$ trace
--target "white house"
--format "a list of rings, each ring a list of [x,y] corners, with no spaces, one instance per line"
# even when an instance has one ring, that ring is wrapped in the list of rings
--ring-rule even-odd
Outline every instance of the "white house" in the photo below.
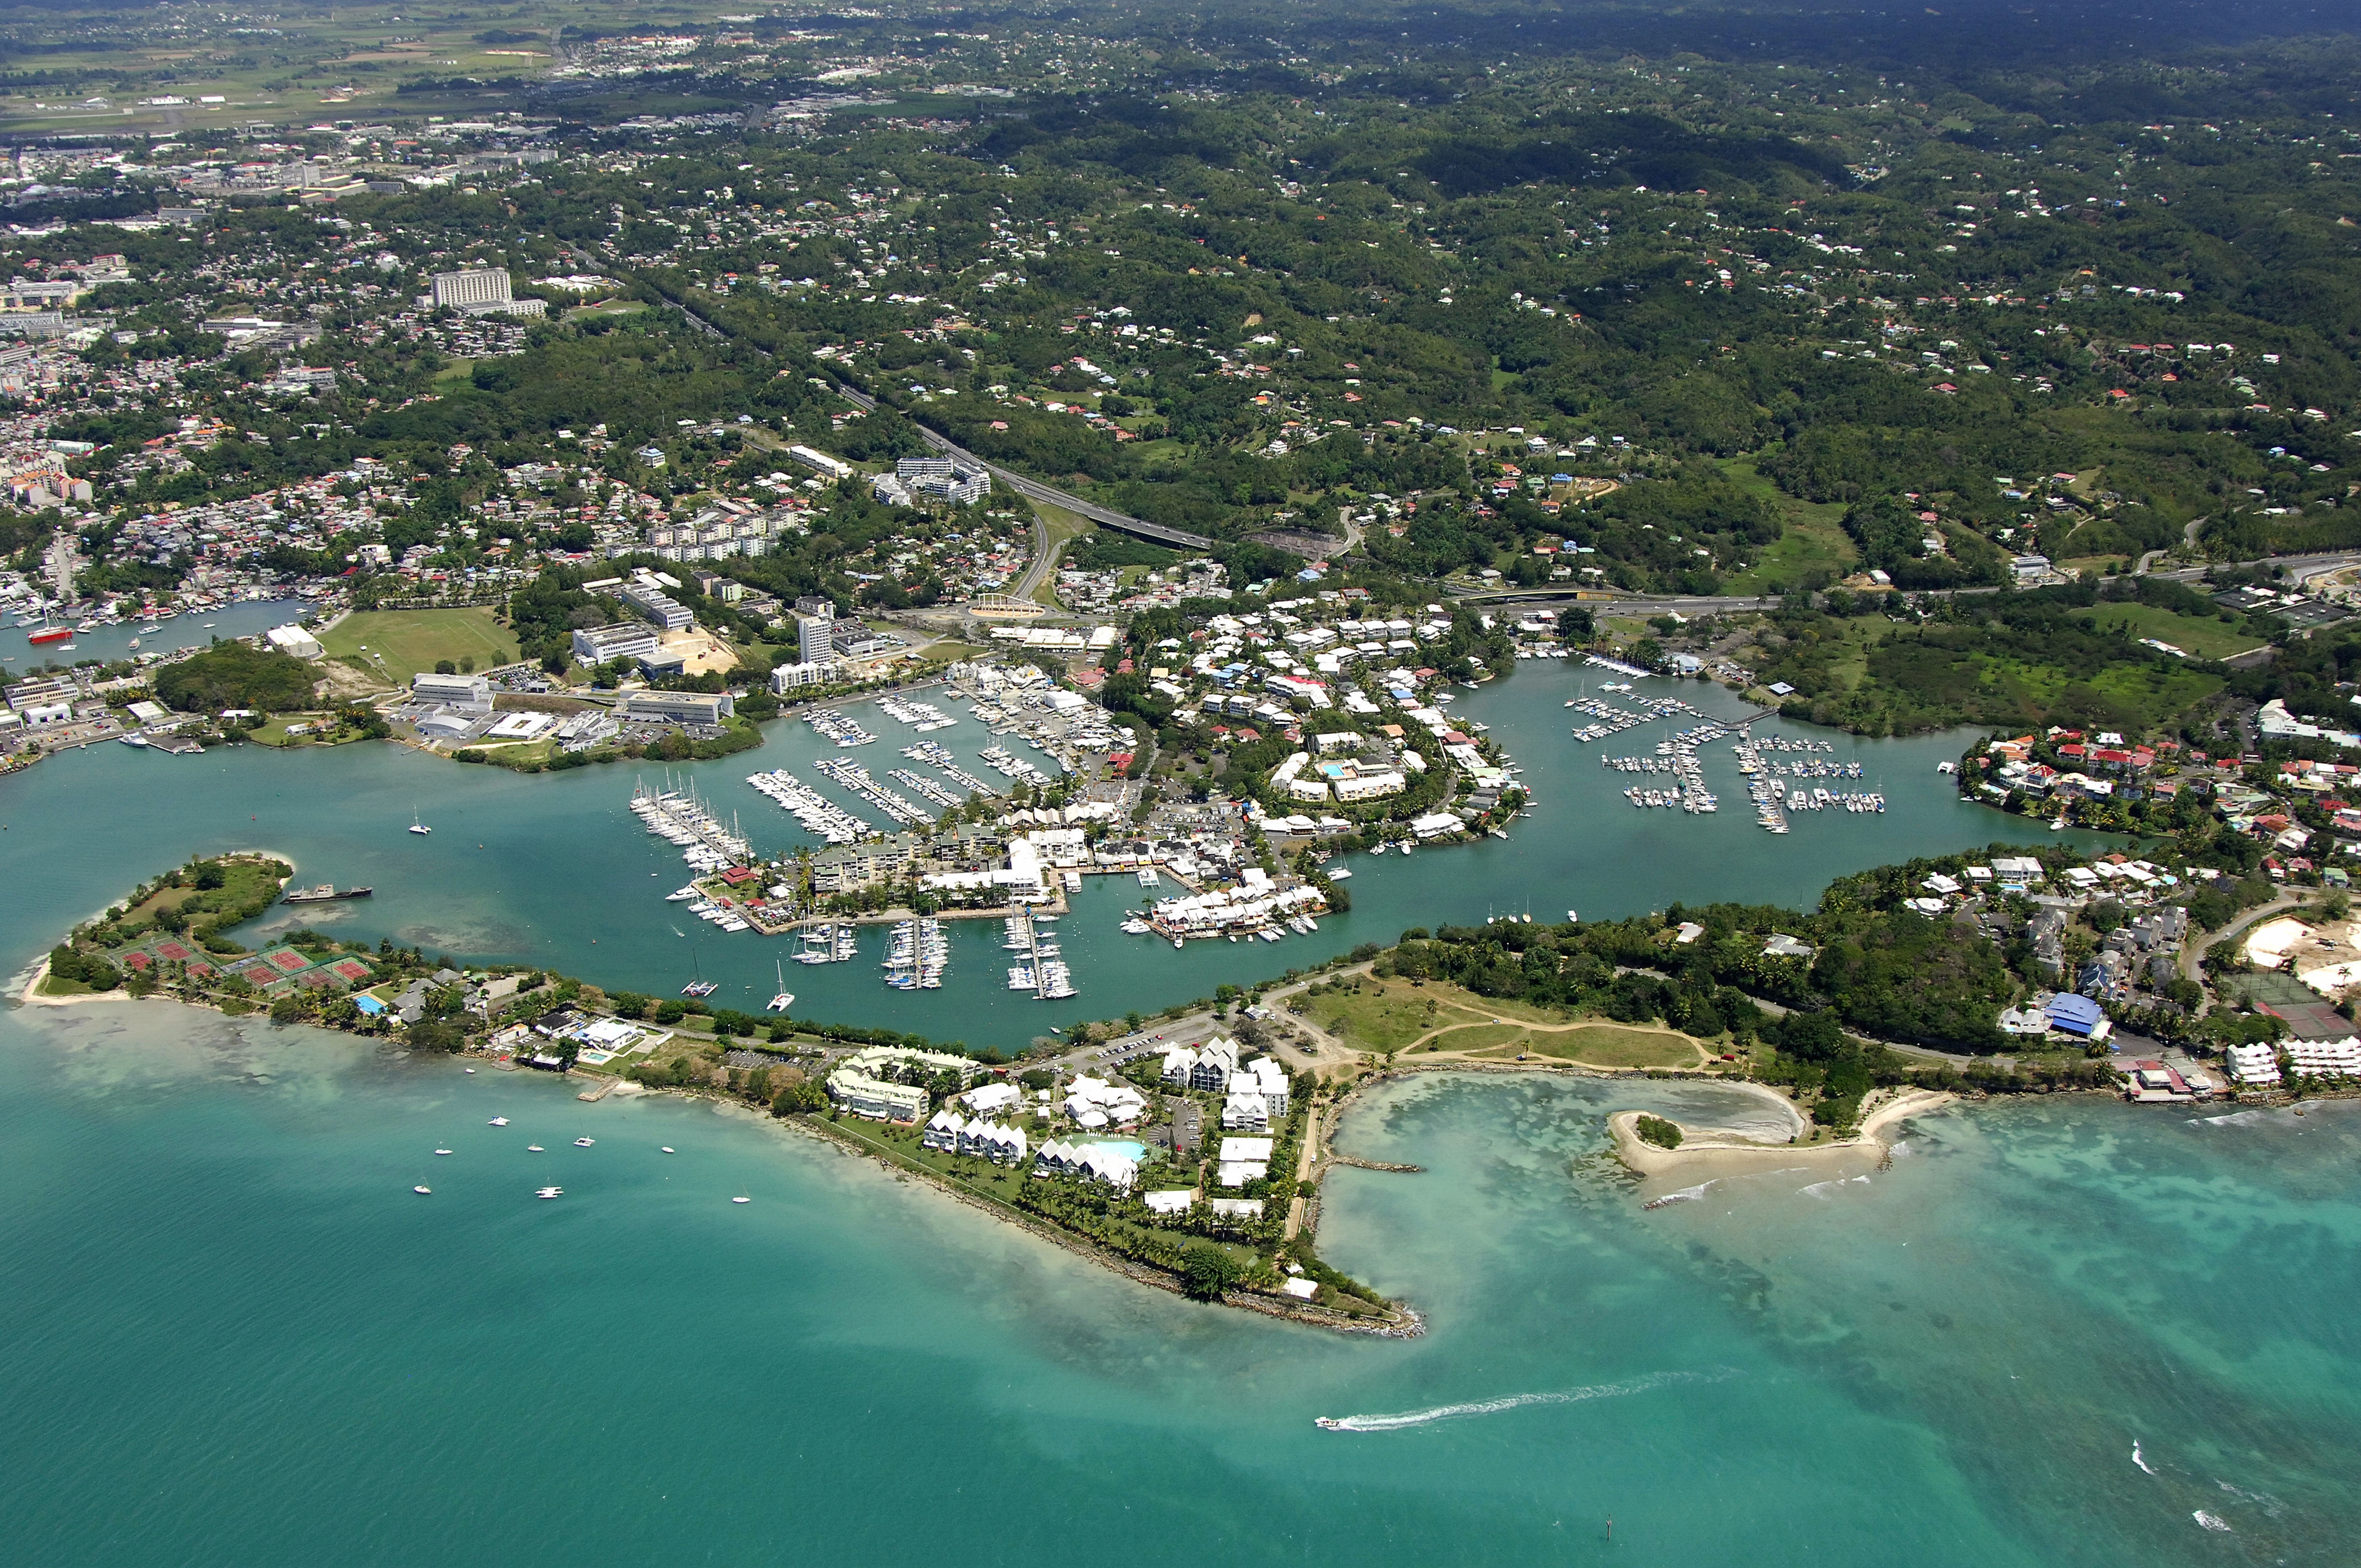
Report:
[[[1218,1159],[1218,1182],[1224,1187],[1235,1187],[1267,1177],[1275,1142],[1269,1137],[1227,1136],[1221,1140]]]

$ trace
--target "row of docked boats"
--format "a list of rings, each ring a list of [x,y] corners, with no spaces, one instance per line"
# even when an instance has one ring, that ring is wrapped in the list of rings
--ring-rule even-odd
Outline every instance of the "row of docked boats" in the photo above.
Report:
[[[849,961],[857,956],[857,926],[850,922],[823,923],[804,927],[799,937],[800,949],[794,957],[799,964],[813,965]]]
[[[888,949],[883,965],[886,985],[895,990],[940,989],[948,963],[948,940],[939,921],[930,916],[895,922],[889,934]]]
[[[1065,961],[1054,931],[1055,916],[1037,916],[1022,911],[1005,919],[1004,948],[1024,957],[1008,970],[1008,988],[1013,991],[1031,991],[1041,1000],[1063,1000],[1077,994],[1070,967]]]
[[[752,859],[752,848],[733,821],[724,828],[716,813],[698,799],[693,786],[681,791],[657,790],[639,783],[629,804],[648,832],[683,849],[683,859],[701,874],[709,874]]]
[[[932,823],[932,816],[907,798],[878,784],[865,768],[846,759],[822,758],[813,763],[814,770],[900,824],[921,827]]]
[[[804,717],[813,729],[841,749],[873,743],[877,738],[840,709],[816,708],[807,712]]]
[[[1048,774],[1031,763],[1016,757],[1004,747],[993,747],[982,751],[977,754],[988,767],[1014,781],[1037,786],[1046,786],[1052,782]]]
[[[876,832],[872,824],[829,801],[785,769],[749,775],[746,782],[796,818],[804,830],[831,845],[853,843]]]
[[[994,797],[1000,793],[990,784],[958,765],[955,754],[936,741],[922,741],[904,749],[902,754],[906,757],[933,767],[972,795]]]
[[[878,699],[876,707],[888,717],[914,728],[920,733],[928,733],[955,726],[960,720],[928,703],[889,696]]]
[[[1211,938],[1282,940],[1287,931],[1307,936],[1318,933],[1317,916],[1327,912],[1327,898],[1319,887],[1309,883],[1281,889],[1267,883],[1175,896],[1159,901],[1147,915],[1126,917],[1119,927],[1128,935],[1156,935],[1180,949],[1188,940]]]

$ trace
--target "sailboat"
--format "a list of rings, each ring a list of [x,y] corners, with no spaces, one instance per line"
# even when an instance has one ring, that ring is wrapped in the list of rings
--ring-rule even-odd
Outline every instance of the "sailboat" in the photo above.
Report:
[[[791,1007],[795,1000],[794,995],[786,990],[784,983],[783,963],[774,958],[774,972],[778,977],[779,991],[768,1003],[768,1010],[776,1013],[785,1013]]]
[[[710,996],[718,988],[718,982],[705,981],[701,974],[701,965],[693,949],[693,963],[697,978],[683,987],[681,992],[682,996],[701,998]]]
[[[419,817],[418,812],[414,805],[413,811],[413,821],[409,829],[410,833],[423,835],[431,833],[432,828],[423,824]]]

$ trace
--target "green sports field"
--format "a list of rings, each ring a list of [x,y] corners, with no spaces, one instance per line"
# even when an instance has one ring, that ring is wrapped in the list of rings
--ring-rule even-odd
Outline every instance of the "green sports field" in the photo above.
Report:
[[[479,608],[357,612],[320,637],[328,655],[390,685],[405,684],[416,672],[432,671],[439,661],[472,659],[478,671],[517,660],[517,644],[508,629],[495,623],[490,609]]]

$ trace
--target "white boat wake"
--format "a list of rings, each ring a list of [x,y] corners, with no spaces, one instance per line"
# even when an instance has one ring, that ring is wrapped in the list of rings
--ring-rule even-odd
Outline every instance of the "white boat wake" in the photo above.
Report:
[[[2228,1523],[2213,1514],[2202,1509],[2194,1511],[2193,1518],[2200,1526],[2210,1531],[2229,1532],[2232,1528]]]
[[[1707,1372],[1677,1371],[1660,1373],[1624,1381],[1567,1390],[1521,1394],[1404,1413],[1359,1415],[1320,1420],[1324,1430],[1355,1432],[1378,1432],[1399,1431],[1452,1420],[1493,1414],[1528,1406],[1569,1404],[1645,1393],[1664,1387],[1719,1383],[1738,1376],[1734,1369],[1723,1368]]]
[[[2140,1443],[2136,1439],[2133,1445],[2131,1456],[2134,1464],[2147,1474],[2153,1475],[2158,1473],[2143,1459]]]
[[[1700,1200],[1707,1190],[1715,1184],[1715,1179],[1662,1195],[1643,1204],[1644,1209],[1653,1210],[1676,1202]]]

